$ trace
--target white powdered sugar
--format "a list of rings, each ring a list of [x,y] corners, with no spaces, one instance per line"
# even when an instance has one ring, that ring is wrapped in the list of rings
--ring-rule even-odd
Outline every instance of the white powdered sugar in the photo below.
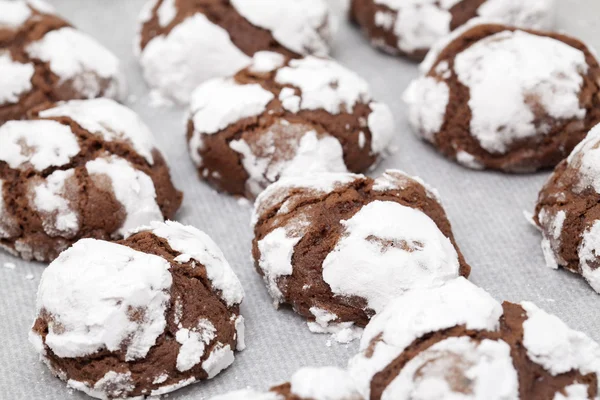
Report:
[[[233,363],[234,359],[234,353],[229,345],[224,346],[220,343],[218,343],[212,350],[208,358],[202,363],[202,367],[208,375],[208,379],[212,379],[222,371],[228,367]]]
[[[114,155],[100,158],[87,162],[85,166],[93,182],[99,187],[106,190],[111,188],[117,201],[122,205],[126,215],[123,224],[115,233],[120,236],[125,235],[127,231],[154,221],[163,221],[163,216],[156,200],[156,192],[152,179],[142,171],[138,170],[126,160]],[[111,187],[107,189],[105,183],[106,177],[110,179]]]
[[[472,113],[470,125],[471,134],[476,138],[484,149],[492,153],[505,153],[513,142],[549,132],[551,126],[535,122],[542,116],[536,114],[536,110],[541,108],[544,113],[555,119],[584,119],[587,110],[580,108],[579,95],[583,81],[582,75],[589,69],[583,52],[555,39],[536,35],[521,31],[504,31],[478,41],[467,49],[455,57],[454,70],[460,82],[469,88],[470,94],[469,106]]]
[[[156,147],[154,138],[150,130],[135,112],[111,99],[100,98],[88,100],[75,100],[58,103],[55,107],[40,111],[39,116],[43,118],[62,117],[68,117],[90,133],[101,136],[106,142],[122,141],[131,145],[135,151],[146,159],[150,165],[154,163],[152,152]]]
[[[188,103],[192,92],[198,85],[209,79],[231,75],[250,64],[252,59],[236,47],[231,40],[227,31],[209,21],[207,17],[200,13],[196,13],[177,25],[166,35],[160,35],[153,38],[140,53],[139,59],[143,69],[144,76],[149,85],[158,89],[164,96],[183,104]]]
[[[278,70],[275,79],[278,84],[295,86],[302,91],[302,95],[299,99],[299,109],[306,110],[314,110],[323,109],[332,114],[338,114],[342,112],[352,112],[353,107],[359,102],[368,103],[371,99],[367,82],[355,73],[332,60],[308,56],[308,58],[290,60],[289,65]],[[291,112],[297,112],[296,106],[287,105],[293,103],[294,96],[287,98],[288,104],[284,101],[283,105],[286,110],[289,106]]]
[[[178,258],[187,260],[194,259],[205,267],[208,279],[210,280],[214,290],[220,291],[222,299],[230,306],[236,305],[241,303],[244,296],[244,292],[241,283],[231,268],[220,249],[212,239],[203,232],[191,226],[186,226],[176,222],[168,221],[164,223],[158,222],[152,222],[149,227],[140,228],[143,230],[147,230],[159,237],[164,238],[168,242],[170,247],[181,254]]]
[[[371,152],[374,154],[380,154],[386,149],[393,137],[395,127],[393,114],[388,106],[384,104],[375,102],[371,102],[369,105],[372,111],[368,117],[368,126],[371,133]],[[359,147],[364,147],[360,144],[359,142]]]
[[[589,400],[588,393],[588,385],[584,384],[571,384],[564,389],[565,394],[559,392],[555,394],[553,400]]]
[[[70,379],[67,383],[68,387],[81,391],[92,397],[104,400],[111,398],[128,398],[132,400],[142,399],[139,397],[128,397],[128,394],[136,388],[130,372],[124,373],[120,373],[113,371],[109,371],[98,381],[97,381],[92,388],[88,383],[77,381]]]
[[[0,0],[0,10],[3,10],[0,14],[0,28],[17,28],[25,22],[32,14],[32,12],[27,1],[21,0]]]
[[[554,24],[556,0],[529,0],[525,2],[521,0],[487,0],[477,9],[477,14],[481,17],[489,20],[498,21],[508,25],[541,30],[551,30]]]
[[[234,325],[235,329],[236,351],[241,351],[245,350],[246,346],[245,339],[245,321],[243,315],[238,315],[235,319]]]
[[[236,83],[231,77],[226,79],[213,79],[199,86],[193,93],[191,101],[191,113],[194,126],[194,135],[201,134],[213,134],[244,118],[259,116],[265,111],[269,102],[274,99],[274,95],[257,84],[250,84],[244,85]]]
[[[203,319],[198,322],[197,326],[190,329],[180,328],[176,334],[176,340],[181,346],[178,353],[176,366],[179,371],[183,372],[191,369],[200,362],[205,353],[205,347],[215,338],[216,328],[209,320]]]
[[[417,176],[412,176],[400,170],[394,169],[387,169],[380,177],[376,178],[373,184],[372,189],[377,192],[384,192],[392,190],[406,190],[408,186],[417,184],[423,187],[428,198],[436,200],[441,206],[442,202],[441,197],[437,189],[428,184],[421,178]]]
[[[30,166],[38,171],[42,171],[50,167],[59,167],[69,163],[72,157],[78,154],[80,150],[77,138],[68,126],[55,121],[32,120],[30,121],[10,121],[0,126],[0,161],[5,161],[12,169],[22,169]]]
[[[561,238],[563,225],[566,218],[566,213],[563,209],[555,213],[549,212],[544,208],[538,213],[538,218],[543,229],[542,230],[543,237],[541,245],[547,266],[553,269],[558,269],[559,264],[566,265],[567,263],[564,259],[560,258]]]
[[[320,368],[303,368],[297,371],[292,377],[290,381],[290,388],[291,394],[303,399],[322,400],[363,400],[349,374],[345,371],[339,368],[333,367],[322,367]]]
[[[575,185],[574,190],[580,192],[590,187],[594,189],[596,193],[600,193],[600,125],[595,126],[597,127],[592,128],[583,141],[578,144],[567,159],[570,166],[578,169],[579,182]]]
[[[49,32],[39,40],[28,45],[26,50],[30,57],[41,60],[48,63],[52,72],[59,76],[61,82],[72,81],[73,87],[84,96],[88,98],[98,97],[102,92],[106,97],[119,98],[124,97],[125,87],[124,76],[121,70],[119,59],[112,53],[91,37],[71,27],[65,27],[60,29]],[[111,80],[109,87],[103,91],[99,79]]]
[[[518,377],[510,353],[510,346],[505,342],[501,340],[496,341],[488,340],[477,342],[466,336],[446,339],[421,352],[408,362],[382,393],[381,400],[414,400],[447,399],[476,400],[482,399],[491,400],[519,399],[519,386]]]
[[[337,342],[345,344],[361,337],[363,332],[363,329],[354,325],[354,322],[336,322],[338,316],[326,310],[311,306],[310,311],[315,318],[315,322],[309,321],[307,324],[311,332],[316,333],[322,333],[331,334],[331,338]]]
[[[296,53],[303,55],[311,54],[325,56],[329,53],[329,43],[331,39],[329,29],[329,10],[325,0],[262,0],[258,2],[250,2],[246,0],[231,0],[231,4],[240,14],[254,25],[270,31],[277,42]]]
[[[161,387],[159,389],[153,390],[151,391],[150,395],[153,396],[161,396],[172,392],[196,382],[196,378],[194,377],[190,377],[190,378],[182,380],[174,384]]]
[[[71,169],[66,171],[58,170],[49,175],[44,181],[32,185],[33,197],[32,208],[36,210],[40,216],[44,231],[50,236],[74,237],[79,230],[79,217],[76,211],[72,209],[67,198],[69,197],[65,187],[67,180],[73,179],[75,170]]]
[[[164,0],[158,8],[157,11],[158,20],[161,27],[166,27],[172,22],[175,17],[177,13],[176,0]]]
[[[598,267],[598,259],[600,255],[600,220],[595,220],[592,226],[585,230],[582,235],[582,240],[578,250],[578,254],[580,262],[581,274],[596,291],[600,293],[600,270]]]
[[[408,118],[413,130],[421,135],[430,142],[434,141],[435,134],[439,132],[443,125],[450,94],[448,85],[444,82],[431,77],[421,77],[412,82],[404,93],[403,99],[409,108]]]
[[[527,351],[528,357],[534,362],[539,364],[554,376],[572,371],[577,371],[584,375],[591,373],[596,375],[600,374],[600,346],[585,334],[571,329],[562,321],[557,316],[551,315],[540,309],[532,303],[524,301],[521,305],[527,313],[527,319],[523,324],[523,344]]]
[[[283,397],[273,392],[259,392],[255,390],[249,389],[243,389],[241,390],[235,391],[225,394],[212,397],[210,400],[283,400]]]
[[[252,59],[252,64],[248,67],[251,72],[258,73],[266,73],[271,72],[279,68],[284,65],[285,61],[285,56],[279,53],[268,51],[261,51],[256,53],[255,53]]]
[[[458,163],[468,168],[476,170],[484,170],[484,165],[479,162],[475,156],[463,150],[459,150],[456,154],[456,159]]]
[[[43,273],[37,296],[37,313],[47,313],[50,317],[49,329],[45,343],[58,357],[66,358],[87,356],[101,350],[118,351],[125,349],[127,362],[145,357],[166,325],[165,314],[169,299],[169,292],[172,282],[169,263],[160,257],[143,253],[118,244],[90,239],[83,239],[61,254]],[[143,314],[144,319],[136,318],[134,312]]]
[[[25,64],[14,61],[8,51],[0,51],[0,105],[17,103],[21,95],[31,90],[32,86],[31,80],[35,72],[33,64],[29,63]],[[4,9],[2,3],[0,0],[0,9]]]
[[[380,313],[373,318],[365,329],[360,346],[360,353],[349,362],[350,373],[356,381],[363,396],[369,398],[371,378],[401,354],[412,342],[426,334],[464,324],[467,329],[495,331],[499,328],[499,320],[503,313],[502,306],[486,292],[460,276],[438,288],[416,289],[406,292],[394,300]]]
[[[368,308],[378,313],[394,298],[411,289],[440,285],[446,281],[458,277],[459,273],[458,256],[454,247],[448,238],[444,236],[433,220],[419,210],[404,206],[396,202],[382,201],[374,201],[361,208],[351,219],[341,222],[345,229],[334,249],[328,254],[323,263],[323,278],[335,295],[346,297],[358,296],[365,299]]]

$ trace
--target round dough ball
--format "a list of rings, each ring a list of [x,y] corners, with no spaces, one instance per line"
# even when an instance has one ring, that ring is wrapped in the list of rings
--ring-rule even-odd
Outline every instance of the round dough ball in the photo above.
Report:
[[[119,240],[129,230],[153,221],[173,218],[181,203],[182,195],[173,185],[164,156],[156,147],[154,139],[149,129],[133,111],[109,99],[71,100],[49,105],[33,112],[30,120],[10,121],[0,127],[0,247],[27,260],[50,261],[66,248],[81,238],[87,237],[109,240]]]
[[[269,392],[259,392],[251,389],[241,390],[214,397],[210,400],[363,400],[348,372],[336,367],[332,367],[312,368],[308,367],[301,369],[294,374],[290,382],[271,388]]]
[[[575,149],[568,158],[561,162],[540,192],[533,220],[543,234],[542,247],[547,266],[557,270],[559,266],[584,277],[596,292],[600,293],[600,269],[598,269],[600,252],[600,174],[600,125],[592,129],[587,136]]]
[[[308,319],[309,328],[314,332],[334,334],[334,339],[345,343],[356,337],[374,314],[381,311],[389,301],[406,291],[414,288],[434,286],[459,276],[469,276],[470,269],[454,242],[451,227],[436,192],[416,178],[412,178],[399,171],[389,170],[382,177],[375,179],[353,174],[322,174],[309,177],[283,179],[267,188],[257,199],[253,216],[254,234],[253,255],[258,272],[263,275],[268,289],[276,304],[289,304],[298,313]]]
[[[364,172],[380,160],[393,136],[394,123],[391,111],[386,105],[373,101],[367,83],[354,73],[334,61],[310,56],[299,59],[290,59],[273,52],[261,52],[254,57],[253,64],[230,78],[221,78],[209,81],[197,88],[193,93],[187,134],[191,156],[199,171],[199,175],[220,190],[236,195],[254,198],[266,187],[280,178],[324,172]]]
[[[82,239],[64,252],[44,271],[37,295],[37,316],[30,334],[30,341],[53,373],[70,387],[101,399],[130,398],[141,396],[159,396],[200,380],[211,379],[234,362],[234,350],[244,350],[244,319],[239,313],[239,306],[243,298],[243,287],[217,245],[204,233],[192,227],[173,222],[154,222],[119,242],[115,243],[92,239]]]
[[[360,353],[349,362],[349,370],[363,396],[370,400],[391,399],[397,400],[456,399],[474,400],[539,399],[557,400],[576,399],[598,399],[600,370],[600,346],[583,333],[572,330],[558,318],[545,312],[530,302],[500,304],[484,291],[461,277],[437,288],[419,289],[407,292],[390,303],[385,310],[373,318],[365,330],[361,340]]]
[[[126,86],[120,62],[116,57],[93,38],[75,29],[67,22],[53,13],[52,7],[40,0],[0,0],[0,91],[0,125],[9,120],[16,120],[24,118],[29,110],[45,102],[102,97],[121,99],[125,98]]]
[[[415,60],[422,60],[433,45],[459,27],[471,20],[478,17],[504,24],[527,28],[547,30],[551,29],[554,23],[554,0],[449,0],[442,1],[432,0],[351,0],[350,17],[352,21],[359,25],[374,46],[390,54],[399,54]]]
[[[324,56],[328,54],[331,40],[331,24],[329,10],[325,0],[262,0],[258,1],[236,0],[150,0],[140,13],[140,25],[135,45],[146,82],[165,98],[181,103],[188,103],[192,90],[201,83],[212,78],[229,76],[250,64],[252,55],[260,51],[273,51],[292,57],[310,54]]]
[[[497,24],[473,24],[457,32],[430,52],[422,66],[424,74],[410,85],[404,96],[409,108],[409,119],[415,131],[446,156],[469,168],[478,169],[488,168],[510,172],[528,172],[556,166],[581,141],[589,129],[600,122],[600,67],[595,57],[585,45],[576,39],[563,35],[521,30]]]

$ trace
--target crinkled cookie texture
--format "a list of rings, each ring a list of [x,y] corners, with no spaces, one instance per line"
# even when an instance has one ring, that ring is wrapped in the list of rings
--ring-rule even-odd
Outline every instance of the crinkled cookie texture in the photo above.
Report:
[[[456,29],[475,18],[482,18],[504,24],[526,28],[547,30],[551,29],[554,23],[555,0],[385,0],[351,0],[350,15],[351,20],[358,24],[374,46],[388,53],[402,55],[415,60],[422,60],[433,45]]]
[[[119,59],[94,39],[75,29],[67,22],[53,13],[52,8],[43,1],[7,0],[0,0],[0,72],[0,125],[7,121],[23,119],[29,110],[45,102],[103,97],[122,99],[126,92],[124,76]]]
[[[173,222],[153,222],[150,226],[141,228],[125,239],[116,243],[92,239],[82,239],[64,252],[44,271],[37,295],[37,318],[30,333],[30,340],[44,362],[57,377],[66,382],[68,386],[100,399],[139,398],[164,394],[200,380],[211,379],[234,362],[234,351],[244,349],[244,320],[238,310],[244,296],[242,286],[217,245],[204,233],[192,227]]]
[[[403,96],[409,107],[409,120],[416,133],[432,144],[444,155],[469,168],[478,169],[488,168],[510,172],[528,172],[556,166],[585,136],[588,131],[600,121],[600,67],[596,58],[586,46],[576,39],[564,35],[521,30],[501,25],[478,23],[464,28],[431,52],[423,64],[424,75],[413,82]]]
[[[295,57],[312,54],[322,56],[328,55],[331,38],[330,14],[325,0],[262,0],[258,1],[236,0],[150,0],[140,14],[139,31],[135,44],[146,81],[162,95],[179,103],[188,103],[192,90],[201,83],[212,78],[230,76],[251,63],[251,56],[260,51],[274,51],[287,56]]]
[[[600,292],[600,219],[600,137],[600,126],[596,126],[574,150],[569,157],[561,162],[540,192],[533,219],[543,233],[542,248],[548,267],[555,269],[562,267],[572,272],[583,276],[596,292]]]
[[[308,177],[283,179],[268,187],[257,199],[253,216],[254,231],[253,254],[257,271],[263,276],[275,304],[289,304],[298,313],[308,319],[309,328],[314,332],[332,333],[339,342],[352,341],[373,315],[381,311],[392,299],[410,289],[440,285],[449,279],[469,275],[470,268],[455,244],[449,221],[435,191],[416,178],[412,178],[400,171],[388,170],[384,175],[376,179],[354,174],[322,174]]]
[[[361,340],[360,353],[349,362],[349,370],[363,396],[371,400],[449,400],[453,399],[476,400],[576,400],[599,399],[600,346],[585,334],[571,329],[558,318],[545,312],[530,302],[516,304],[505,302],[501,305],[486,292],[461,277],[436,288],[418,289],[407,292],[390,303],[386,309],[371,320]]]
[[[348,373],[341,369],[335,367],[309,368],[301,369],[294,374],[290,382],[271,388],[269,392],[261,392],[253,390],[241,390],[214,397],[210,400],[364,400],[358,391],[354,382]]]
[[[266,187],[280,178],[325,172],[363,172],[381,159],[393,135],[394,123],[390,109],[385,105],[372,100],[367,83],[353,72],[332,60],[310,56],[299,59],[290,59],[273,52],[260,52],[254,57],[252,65],[232,77],[210,80],[196,89],[192,97],[187,137],[191,156],[198,169],[200,176],[218,189],[234,195],[254,198]]]
[[[32,112],[29,120],[9,121],[0,127],[0,247],[27,260],[51,261],[69,246],[83,237],[118,241],[129,230],[154,221],[173,218],[181,203],[182,195],[173,185],[165,159],[156,147],[152,133],[133,111],[109,99],[75,100],[48,105]]]

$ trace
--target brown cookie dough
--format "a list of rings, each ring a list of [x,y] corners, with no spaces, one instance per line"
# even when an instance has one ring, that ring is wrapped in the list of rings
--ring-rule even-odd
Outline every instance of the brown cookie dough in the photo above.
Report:
[[[406,293],[395,300],[369,323],[361,340],[361,352],[350,361],[349,370],[363,396],[369,400],[389,399],[400,400],[445,399],[488,400],[514,399],[531,400],[597,399],[599,395],[600,346],[584,334],[571,329],[557,317],[548,314],[530,302],[516,304],[505,302],[501,305],[488,294],[461,277],[435,289],[417,289]]]
[[[182,201],[182,194],[173,185],[165,159],[156,146],[151,132],[133,111],[109,99],[77,100],[50,105],[32,112],[29,120],[9,121],[0,127],[0,245],[11,253],[27,260],[49,261],[57,257],[60,252],[81,238],[87,237],[109,240],[119,240],[129,230],[153,221],[173,218]]]
[[[600,126],[596,126],[575,149],[568,158],[561,162],[540,192],[534,215],[534,221],[543,234],[542,246],[547,266],[554,269],[562,267],[574,273],[582,275],[595,290],[600,293],[600,270],[598,269],[600,252],[600,198]]]
[[[447,1],[425,0],[350,0],[350,19],[358,25],[374,46],[390,54],[399,54],[415,60],[422,60],[433,45],[456,29],[474,18],[479,17],[514,26],[536,29],[552,29],[554,16],[554,0],[531,0],[525,1],[503,0],[453,0]]]
[[[125,94],[125,81],[119,60],[109,51],[92,38],[74,28],[67,22],[53,13],[52,7],[40,0],[0,0],[0,125],[9,120],[16,120],[24,118],[29,110],[43,103],[65,100],[104,97],[122,99]]]
[[[586,46],[578,40],[564,35],[517,29],[497,24],[475,24],[458,30],[453,36],[437,45],[429,54],[422,66],[425,75],[415,80],[403,96],[409,107],[409,119],[416,133],[432,144],[444,155],[469,168],[478,169],[488,168],[510,172],[528,172],[556,166],[582,140],[587,132],[600,121],[600,67],[596,58]]]
[[[354,73],[331,60],[309,56],[301,59],[289,59],[273,52],[263,52],[256,55],[251,66],[237,73],[234,77],[214,79],[199,86],[193,93],[187,137],[192,159],[198,168],[199,175],[220,190],[236,195],[254,198],[268,185],[283,177],[329,172],[363,172],[381,159],[393,135],[394,125],[392,114],[388,107],[371,99],[368,84]]]
[[[180,103],[187,103],[192,90],[201,83],[212,78],[232,75],[249,64],[253,55],[261,51],[273,51],[291,57],[310,55],[326,56],[329,52],[331,22],[326,0],[265,0],[257,1],[237,0],[150,0],[140,14],[139,31],[135,44],[146,81],[162,95]]]
[[[234,351],[244,349],[244,319],[238,312],[243,296],[242,286],[217,245],[204,233],[192,227],[172,222],[163,223],[155,222],[117,243],[84,238],[64,252],[44,271],[37,296],[37,317],[30,333],[30,341],[53,373],[70,387],[100,399],[139,398],[164,394],[200,380],[211,379],[234,362]]]
[[[257,199],[253,216],[254,232],[253,255],[258,272],[263,276],[275,304],[290,304],[297,313],[308,319],[311,331],[333,333],[336,340],[343,342],[352,341],[360,327],[364,327],[372,316],[383,309],[390,300],[409,289],[436,285],[459,276],[469,276],[470,269],[455,243],[449,221],[435,191],[416,178],[412,178],[399,171],[389,170],[382,177],[375,179],[353,174],[323,174],[310,177],[282,179],[265,190]]]

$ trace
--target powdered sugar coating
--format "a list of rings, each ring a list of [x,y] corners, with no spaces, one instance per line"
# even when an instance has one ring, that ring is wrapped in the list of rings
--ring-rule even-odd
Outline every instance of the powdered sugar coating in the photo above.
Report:
[[[403,99],[409,108],[409,121],[414,131],[418,133],[429,141],[433,141],[435,136],[443,126],[450,93],[448,85],[444,82],[431,77],[420,77],[411,83],[403,95]]]
[[[553,269],[557,269],[559,265],[566,265],[566,261],[559,257],[559,252],[561,245],[561,238],[563,225],[566,218],[566,212],[563,210],[553,213],[545,209],[541,209],[538,215],[539,222],[544,228],[542,231],[543,237],[541,245],[547,266]]]
[[[482,39],[457,55],[454,64],[454,69],[459,81],[470,89],[471,133],[480,143],[483,148],[492,153],[504,153],[514,141],[549,132],[550,126],[536,126],[535,108],[540,107],[550,116],[557,119],[583,119],[587,111],[579,106],[579,94],[583,81],[582,75],[589,69],[583,52],[555,39],[536,35],[518,31],[504,31]]]
[[[596,291],[600,293],[600,270],[597,266],[597,261],[600,254],[600,221],[596,220],[592,226],[584,231],[582,235],[582,241],[578,250],[578,254],[580,261],[581,274]]]
[[[248,67],[251,72],[258,73],[266,73],[271,72],[283,66],[285,62],[285,56],[279,53],[267,51],[262,51],[255,53],[252,59],[252,64]]]
[[[152,151],[156,149],[155,140],[150,130],[135,112],[111,99],[101,98],[86,100],[74,100],[58,103],[53,107],[40,112],[39,116],[43,118],[62,117],[68,117],[90,133],[100,136],[105,142],[123,141],[131,145],[135,151],[146,159],[149,164],[153,165]]]
[[[166,326],[165,314],[172,280],[169,263],[160,257],[139,252],[121,245],[92,239],[82,239],[63,253],[44,271],[38,292],[36,307],[38,313],[46,313],[52,317],[45,343],[58,357],[83,357],[104,349],[115,352],[126,348],[126,360],[144,358]],[[144,309],[144,321],[132,320],[129,315],[129,309]]]
[[[373,317],[365,329],[360,346],[360,353],[349,362],[349,371],[357,383],[361,394],[366,398],[370,397],[370,381],[375,374],[382,370],[412,343],[425,334],[460,325],[465,325],[467,329],[496,331],[499,326],[499,319],[503,313],[502,306],[486,292],[461,277],[450,281],[438,288],[416,289],[408,291],[388,304],[382,312]]]
[[[12,1],[14,0],[0,0],[0,9],[3,11],[0,14],[0,28],[16,28],[23,24],[31,16],[32,12],[26,1],[20,0]]]
[[[600,125],[598,125],[590,130],[583,141],[578,144],[567,159],[570,166],[578,169],[579,182],[575,185],[574,190],[577,192],[581,192],[588,188],[593,188],[596,193],[600,193]]]
[[[55,121],[32,120],[30,121],[10,121],[0,126],[0,161],[5,161],[12,169],[23,169],[29,167],[42,171],[50,167],[59,167],[69,163],[72,157],[78,154],[80,150],[77,138],[68,126],[63,125]]]
[[[177,13],[176,0],[164,0],[161,4],[157,10],[157,14],[160,26],[164,27],[170,24],[175,17]]]
[[[231,4],[240,14],[254,25],[270,31],[275,39],[283,46],[301,55],[311,54],[326,56],[329,52],[329,43],[331,39],[329,31],[329,11],[325,0],[262,0],[258,2],[249,2],[245,0],[231,0]]]
[[[459,337],[446,339],[421,352],[404,366],[397,377],[387,386],[381,396],[381,400],[406,400],[453,399],[476,400],[480,399],[495,400],[519,399],[519,385],[517,372],[514,368],[510,352],[510,346],[502,340],[494,341],[488,339],[477,342],[468,337]]]
[[[440,285],[444,282],[459,276],[459,264],[457,252],[449,239],[443,235],[433,220],[419,210],[388,201],[374,201],[361,208],[351,219],[341,222],[344,230],[334,249],[328,254],[323,263],[323,278],[329,285],[335,295],[346,297],[356,296],[365,299],[368,308],[380,313],[392,299],[407,290]]]
[[[369,105],[372,111],[369,115],[367,120],[367,124],[371,133],[371,152],[374,154],[379,154],[383,153],[391,141],[394,134],[395,125],[394,122],[394,118],[390,108],[386,104],[375,102],[371,102]],[[363,146],[359,144],[362,149]]]
[[[105,400],[109,398],[123,398],[127,397],[131,400],[141,399],[139,397],[135,398],[128,397],[128,394],[133,390],[135,386],[132,380],[130,372],[124,373],[119,373],[114,371],[110,371],[105,374],[105,376],[97,382],[96,382],[92,388],[88,383],[71,380],[68,381],[67,385],[71,388],[82,391],[91,397]]]
[[[209,21],[207,17],[200,13],[196,13],[177,25],[166,35],[160,35],[153,38],[139,54],[139,60],[142,67],[145,80],[153,87],[157,89],[165,96],[184,105],[189,102],[192,91],[201,83],[213,78],[231,75],[250,64],[251,59],[233,44],[227,31]]]
[[[183,372],[189,370],[199,363],[205,352],[205,346],[209,344],[215,337],[216,329],[212,323],[208,320],[202,319],[196,326],[191,329],[184,328],[180,328],[176,334],[175,340],[181,345],[177,359],[177,370]]]
[[[9,52],[0,51],[0,105],[17,103],[21,95],[31,90],[32,86],[31,80],[35,71],[33,64],[29,63],[26,64],[14,61]],[[2,3],[0,9],[3,9]]]
[[[71,81],[74,87],[79,93],[87,98],[93,98],[104,94],[104,96],[119,99],[125,96],[125,82],[118,58],[99,43],[91,37],[71,27],[63,27],[63,28],[49,32],[39,40],[28,45],[26,50],[30,57],[49,63],[50,70],[60,78],[60,83]],[[109,80],[108,87],[103,88],[100,79]]]
[[[229,344],[224,346],[220,343],[218,343],[212,350],[208,358],[202,363],[202,367],[208,375],[208,379],[212,379],[222,371],[228,367],[233,363],[234,359],[234,354]]]
[[[59,170],[55,171],[41,182],[36,182],[32,179],[31,186],[32,192],[30,206],[37,212],[40,217],[44,231],[50,236],[60,236],[70,238],[75,237],[79,230],[80,226],[80,218],[77,212],[72,209],[69,199],[77,195],[73,193],[67,193],[67,181],[74,178],[74,169],[65,171]]]
[[[322,400],[363,400],[349,374],[345,371],[339,368],[333,367],[323,367],[321,368],[303,368],[297,371],[292,377],[290,381],[290,389],[291,393],[303,399]]]
[[[210,400],[283,400],[282,396],[281,396],[273,392],[264,393],[266,392],[259,392],[255,390],[249,389],[244,389],[235,391],[225,394],[212,397]]]
[[[130,230],[153,221],[163,221],[163,216],[156,199],[156,191],[152,179],[143,172],[137,169],[128,161],[115,155],[109,155],[87,162],[85,167],[93,182],[100,187],[104,186],[104,178],[108,177],[115,197],[123,207],[126,214],[125,220],[116,233],[121,236],[126,234]]]
[[[208,279],[210,280],[214,290],[220,291],[221,298],[230,306],[236,305],[241,303],[244,296],[244,292],[241,283],[231,268],[220,249],[212,239],[203,232],[191,226],[186,226],[173,221],[168,221],[164,223],[158,222],[152,222],[149,227],[143,227],[138,231],[149,231],[156,236],[163,238],[167,241],[172,249],[181,253],[178,259],[189,261],[191,258],[203,265],[206,269]]]
[[[553,400],[588,400],[588,385],[582,384],[573,384],[568,386],[564,389],[565,395],[561,393],[556,393]]]
[[[498,21],[508,25],[540,30],[551,30],[554,25],[556,2],[555,0],[530,0],[526,2],[519,0],[487,0],[477,9],[477,14],[481,17],[489,20]]]

